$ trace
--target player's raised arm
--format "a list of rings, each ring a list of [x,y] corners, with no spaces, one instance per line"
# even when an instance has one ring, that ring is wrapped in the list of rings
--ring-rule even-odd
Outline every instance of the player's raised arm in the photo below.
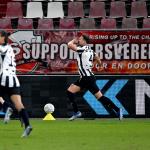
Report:
[[[74,39],[69,42],[68,43],[68,48],[74,50],[72,51],[77,51],[77,47],[78,41],[76,37],[75,39]]]
[[[95,53],[94,54],[94,61],[96,61],[96,62],[100,67],[101,65],[101,61],[99,56]]]

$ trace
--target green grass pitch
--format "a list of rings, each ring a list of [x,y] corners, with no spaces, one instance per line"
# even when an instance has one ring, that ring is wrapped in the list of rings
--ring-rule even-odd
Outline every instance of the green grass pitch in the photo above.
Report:
[[[125,119],[122,121],[115,119],[107,119],[85,120],[80,119],[70,122],[66,119],[59,119],[55,121],[45,121],[38,119],[32,119],[31,122],[34,129],[31,135],[27,138],[22,138],[20,137],[22,133],[23,129],[20,125],[19,121],[13,120],[7,125],[3,124],[2,120],[0,120],[0,150],[117,150],[150,150],[150,119]]]

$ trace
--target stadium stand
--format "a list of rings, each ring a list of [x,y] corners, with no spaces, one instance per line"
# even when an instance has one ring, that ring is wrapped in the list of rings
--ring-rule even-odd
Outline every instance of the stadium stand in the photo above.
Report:
[[[11,22],[12,21],[8,18],[2,18],[4,19],[0,19],[0,29],[12,29]]]
[[[101,21],[101,24],[100,28],[103,29],[116,29],[116,20],[112,18],[108,18],[108,19],[103,18]]]
[[[18,29],[33,29],[33,20],[31,19],[26,19],[20,18],[18,21]]]
[[[19,18],[23,17],[22,4],[19,2],[8,2],[7,4],[6,17],[9,18]]]
[[[81,19],[80,20],[80,27],[78,28],[83,29],[96,29],[95,22],[96,21],[92,18],[88,19],[90,18],[83,18]]]
[[[126,13],[125,2],[117,1],[113,2],[111,2],[110,11],[110,17],[115,18],[122,17],[126,17],[127,16]]]
[[[64,16],[63,6],[62,2],[49,2],[48,4],[48,8],[47,17],[45,18],[63,18]]]
[[[10,18],[9,22],[12,23],[8,26],[5,27],[14,28],[19,27],[19,22],[21,18],[30,18],[32,21],[32,28],[39,28],[40,19],[44,19],[47,25],[44,24],[43,26],[49,26],[49,29],[53,28],[53,29],[57,28],[62,29],[84,29],[92,29],[101,28],[105,29],[110,28],[123,28],[121,29],[128,28],[148,28],[147,26],[150,14],[150,1],[146,0],[122,0],[118,1],[114,0],[89,0],[91,1],[83,0],[69,0],[71,1],[65,0],[3,0],[0,4],[0,18],[2,22],[2,26],[8,23],[8,21],[2,19],[6,18]],[[50,18],[53,23],[51,25],[48,23]],[[88,22],[88,25],[83,22]],[[28,24],[28,20],[27,22],[24,24]],[[109,24],[110,21],[113,24]]]
[[[54,29],[53,20],[51,19],[39,19],[38,21],[38,25],[37,29]]]
[[[137,19],[133,18],[123,18],[122,23],[122,28],[126,29],[135,28],[136,30],[137,26]]]
[[[43,14],[42,3],[40,2],[28,2],[27,5],[27,11],[26,18],[43,18]]]
[[[59,25],[59,29],[75,29],[76,27],[74,20],[75,19],[60,19]]]
[[[143,21],[143,28],[150,28],[150,18],[144,18]]]
[[[99,17],[97,18],[102,17],[106,17],[105,4],[104,2],[92,2],[90,3],[89,18],[96,18]]]
[[[142,17],[147,17],[147,13],[146,2],[140,1],[134,1],[136,2],[132,2],[131,9],[131,17],[137,18]]]
[[[84,13],[83,4],[82,2],[69,2],[68,5],[68,17],[70,18],[83,17],[84,17]]]

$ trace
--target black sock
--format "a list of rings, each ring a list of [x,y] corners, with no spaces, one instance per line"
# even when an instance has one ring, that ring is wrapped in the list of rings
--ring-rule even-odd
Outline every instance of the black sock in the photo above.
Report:
[[[12,106],[11,105],[11,104],[5,101],[4,102],[2,106],[3,112],[6,112],[7,108]]]
[[[75,98],[74,93],[72,93],[68,91],[67,90],[67,95],[70,101],[73,108],[73,110],[75,113],[78,112],[78,108],[76,102],[75,103]]]
[[[29,119],[26,109],[21,109],[21,112],[20,110],[19,114],[25,126],[25,128],[30,125],[29,123]]]
[[[100,99],[99,97],[99,101],[102,102],[102,103],[104,106],[110,108],[108,109],[112,109],[117,113],[119,110],[119,108],[108,98],[104,96],[103,95]]]

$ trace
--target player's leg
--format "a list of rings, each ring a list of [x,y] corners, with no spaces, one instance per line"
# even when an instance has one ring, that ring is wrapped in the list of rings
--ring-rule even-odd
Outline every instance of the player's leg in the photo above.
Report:
[[[103,95],[96,84],[96,79],[95,81],[93,77],[93,83],[92,80],[88,82],[89,84],[89,89],[92,94],[95,95],[95,96],[97,99],[99,101],[107,108],[110,110],[112,110],[116,112],[114,113],[118,116],[119,116],[120,121],[123,117],[122,110],[115,105],[109,98]]]
[[[74,84],[71,84],[67,90],[67,95],[70,102],[73,108],[73,110],[76,114],[78,111],[78,109],[77,104],[75,100],[75,94],[80,91],[80,87]]]
[[[67,90],[67,95],[70,102],[73,108],[74,113],[72,117],[68,119],[71,121],[79,117],[81,117],[82,114],[81,113],[78,109],[77,102],[76,104],[75,98],[75,94],[81,90],[80,86],[78,86],[78,83],[76,86],[76,82],[75,84],[71,84]]]
[[[12,105],[8,102],[3,99],[3,96],[5,92],[8,92],[4,90],[6,90],[6,88],[1,86],[0,87],[0,107],[1,107],[3,112],[5,112],[4,121],[4,123],[8,123],[10,119],[10,115],[11,116],[13,112]]]
[[[25,126],[25,129],[22,135],[22,137],[27,137],[30,133],[32,131],[32,127],[30,125],[29,118],[26,110],[22,102],[21,97],[20,95],[14,95],[16,94],[12,95],[11,94],[11,99],[13,103],[15,106],[15,107],[19,113],[20,116]]]

